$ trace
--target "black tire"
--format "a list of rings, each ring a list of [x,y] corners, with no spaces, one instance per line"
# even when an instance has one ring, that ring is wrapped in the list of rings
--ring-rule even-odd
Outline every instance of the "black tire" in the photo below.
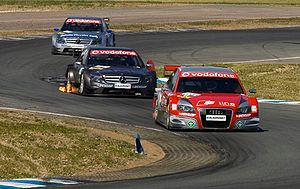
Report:
[[[154,121],[156,124],[160,124],[160,122],[158,120],[159,113],[158,106],[158,102],[156,98],[156,102],[155,107],[153,113],[153,117]]]
[[[172,128],[170,126],[170,115],[168,115],[166,119],[166,127],[168,130],[172,130]]]
[[[117,46],[116,45],[115,40],[115,35],[113,35],[113,47]]]
[[[59,54],[56,50],[54,46],[52,46],[51,53],[53,55],[59,55]]]

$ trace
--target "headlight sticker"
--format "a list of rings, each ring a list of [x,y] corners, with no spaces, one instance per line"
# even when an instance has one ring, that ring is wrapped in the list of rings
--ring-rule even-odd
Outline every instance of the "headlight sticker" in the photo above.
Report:
[[[251,111],[255,113],[257,113],[257,106],[256,105],[252,105],[251,107]]]
[[[177,104],[172,104],[171,108],[172,106],[172,110],[177,110]]]
[[[192,113],[189,113],[181,112],[180,111],[179,116],[184,116],[193,117],[197,114]]]

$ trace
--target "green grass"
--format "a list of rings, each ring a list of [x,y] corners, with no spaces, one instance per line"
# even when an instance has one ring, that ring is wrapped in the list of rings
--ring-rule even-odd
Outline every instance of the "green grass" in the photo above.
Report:
[[[165,30],[188,29],[197,29],[220,30],[227,30],[246,29],[269,28],[277,27],[296,26],[300,26],[300,17],[295,17],[291,18],[281,18],[259,19],[248,19],[226,20],[204,21],[187,22],[169,23],[161,23],[139,24],[112,24],[110,25],[113,30],[117,32],[123,32],[121,31],[132,32],[139,32],[147,30]],[[0,30],[0,37],[18,36],[41,35],[49,34],[53,34],[53,28],[44,28],[46,29],[24,30]]]
[[[130,161],[135,160],[137,157],[133,151],[134,146],[126,142],[113,139],[106,136],[98,135],[83,127],[73,127],[77,122],[61,122],[57,123],[45,118],[41,118],[27,113],[4,111],[0,111],[0,179],[4,179],[30,177],[72,176],[81,175],[85,175],[126,165]]]
[[[214,66],[228,67],[231,68],[237,72],[243,84],[246,89],[255,88],[257,89],[256,97],[260,97],[274,99],[282,99],[300,101],[300,64],[217,64],[219,65],[214,64]],[[163,69],[159,67],[158,71],[158,75],[163,78]]]
[[[275,5],[300,5],[300,0],[284,0],[286,1],[278,0],[0,0],[0,8],[21,9],[62,9],[85,8],[89,8],[114,7],[131,6],[161,4],[259,4],[259,5],[263,4],[270,5],[268,4]]]
[[[167,30],[182,29],[194,29],[227,30],[244,29],[267,28],[277,27],[292,26],[300,26],[300,17],[293,17],[291,18],[279,18],[257,19],[239,19],[223,20],[201,21],[182,22],[172,23],[161,23],[139,24],[120,24],[116,25],[112,23],[111,28],[118,30],[133,31],[156,30],[164,30],[169,29]]]

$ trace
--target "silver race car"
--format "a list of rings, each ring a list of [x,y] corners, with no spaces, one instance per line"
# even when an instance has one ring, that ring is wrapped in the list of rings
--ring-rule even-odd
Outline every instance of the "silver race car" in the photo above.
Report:
[[[109,20],[108,18],[86,17],[68,17],[65,21],[61,29],[57,28],[53,28],[56,32],[52,37],[52,51],[51,49],[52,54],[58,54],[71,55],[80,54],[88,45],[107,46],[115,46],[115,35],[113,31],[108,28],[108,24]]]

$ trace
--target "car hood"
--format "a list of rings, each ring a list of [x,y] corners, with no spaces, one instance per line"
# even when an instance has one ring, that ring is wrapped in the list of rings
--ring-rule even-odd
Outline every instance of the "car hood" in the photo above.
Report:
[[[137,76],[143,76],[148,75],[149,71],[145,68],[131,67],[119,67],[111,66],[113,67],[107,66],[95,66],[89,68],[90,73],[98,75],[112,75]]]
[[[89,39],[91,38],[96,39],[101,38],[102,34],[103,33],[91,32],[75,32],[67,31],[65,32],[59,33],[58,36],[62,38],[89,38]]]
[[[193,105],[194,107],[201,108],[227,108],[236,109],[239,105],[242,97],[245,101],[249,98],[245,95],[243,94],[235,94],[217,93],[213,93],[215,94],[209,93],[178,93],[177,96],[179,97],[188,99]]]

